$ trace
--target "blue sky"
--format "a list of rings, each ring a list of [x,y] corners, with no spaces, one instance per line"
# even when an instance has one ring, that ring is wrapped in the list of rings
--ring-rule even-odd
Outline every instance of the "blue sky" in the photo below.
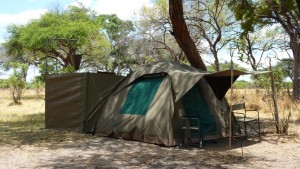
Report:
[[[71,3],[75,0],[67,0],[61,1],[63,0],[58,1],[52,0],[6,0],[5,2],[1,1],[0,9],[1,13],[10,14],[14,14],[22,12],[28,10],[36,10],[48,8],[58,3],[64,5],[66,5]]]

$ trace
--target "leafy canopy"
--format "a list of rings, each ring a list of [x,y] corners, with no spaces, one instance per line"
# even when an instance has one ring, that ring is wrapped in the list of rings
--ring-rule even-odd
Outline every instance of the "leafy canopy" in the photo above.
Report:
[[[93,62],[91,61],[96,58],[98,54],[105,54],[104,49],[110,46],[106,38],[101,31],[102,27],[97,15],[92,11],[83,7],[70,6],[67,10],[59,12],[54,12],[50,11],[43,15],[38,19],[33,20],[26,25],[21,26],[11,25],[8,29],[10,36],[6,44],[8,55],[20,57],[21,56],[27,54],[34,56],[36,60],[43,58],[48,48],[49,57],[58,60],[64,67],[73,66],[70,57],[77,53],[81,53],[86,57],[82,60]],[[91,52],[91,49],[96,52]]]

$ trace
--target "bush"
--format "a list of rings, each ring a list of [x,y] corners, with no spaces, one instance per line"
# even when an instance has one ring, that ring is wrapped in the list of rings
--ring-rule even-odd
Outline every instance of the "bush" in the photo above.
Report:
[[[10,87],[9,84],[9,83],[8,79],[0,79],[0,88],[6,89]]]
[[[245,89],[250,87],[251,85],[251,83],[247,81],[243,80],[239,80],[241,81],[236,81],[234,84],[234,88],[239,89]]]

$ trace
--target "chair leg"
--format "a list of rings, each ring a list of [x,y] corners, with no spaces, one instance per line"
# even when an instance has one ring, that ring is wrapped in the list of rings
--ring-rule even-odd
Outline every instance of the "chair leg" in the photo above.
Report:
[[[259,132],[258,135],[259,133],[259,138],[261,138],[260,129],[260,123],[258,118],[258,128]]]
[[[181,147],[184,143],[184,132],[185,131],[181,130],[181,138],[180,145]]]
[[[253,124],[251,123],[245,123],[245,127],[247,125],[249,125],[250,129],[253,130],[258,134],[259,138],[261,137],[260,130],[260,123],[258,122],[254,122]],[[258,127],[258,129],[255,128]],[[247,133],[246,135],[248,135]],[[246,131],[245,132],[246,134]]]
[[[203,144],[203,136],[201,132],[199,134],[199,147],[202,148]]]
[[[247,124],[248,123],[244,122],[244,127],[245,131],[244,129],[245,133],[245,137],[248,138],[247,128]]]

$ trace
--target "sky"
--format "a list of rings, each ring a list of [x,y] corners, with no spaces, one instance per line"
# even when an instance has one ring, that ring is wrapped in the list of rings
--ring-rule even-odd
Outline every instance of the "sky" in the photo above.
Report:
[[[100,14],[117,14],[120,19],[126,20],[130,20],[134,18],[134,14],[144,5],[148,6],[151,4],[151,0],[0,0],[0,43],[5,42],[9,35],[7,32],[7,27],[12,24],[19,25],[23,25],[27,24],[30,20],[39,18],[50,9],[52,9],[56,7],[65,8],[71,5],[78,5],[78,3],[82,3],[84,6],[94,10]],[[39,72],[34,69],[30,69],[29,76],[30,74],[29,80]],[[7,78],[11,72],[6,72],[0,71],[0,78]]]

